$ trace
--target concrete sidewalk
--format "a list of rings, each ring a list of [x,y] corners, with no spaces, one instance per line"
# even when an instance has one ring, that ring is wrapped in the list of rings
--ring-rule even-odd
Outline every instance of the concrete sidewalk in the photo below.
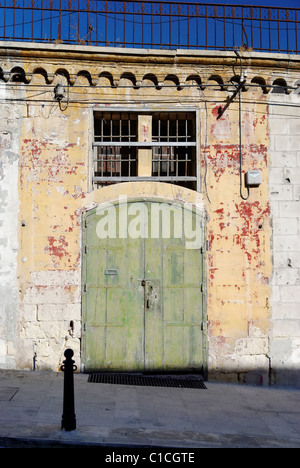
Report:
[[[0,446],[29,447],[109,447],[226,448],[233,447],[300,448],[300,390],[254,387],[212,382],[206,383],[207,390],[156,387],[145,387],[89,383],[87,374],[75,374],[75,409],[77,420],[77,431],[67,432],[60,430],[63,400],[63,373],[9,371],[0,370]]]

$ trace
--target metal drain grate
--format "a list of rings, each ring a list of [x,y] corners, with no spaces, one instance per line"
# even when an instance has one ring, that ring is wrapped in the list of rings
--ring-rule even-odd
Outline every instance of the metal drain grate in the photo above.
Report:
[[[186,388],[195,389],[205,389],[207,388],[204,383],[201,376],[191,375],[193,376],[155,375],[154,376],[139,374],[119,374],[97,373],[91,373],[88,378],[88,382],[95,383],[101,383],[123,385],[148,386],[161,387]]]

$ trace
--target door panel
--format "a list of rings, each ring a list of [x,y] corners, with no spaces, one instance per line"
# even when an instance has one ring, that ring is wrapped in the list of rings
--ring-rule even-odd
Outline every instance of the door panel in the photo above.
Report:
[[[144,368],[144,320],[141,311],[144,306],[144,290],[140,283],[144,273],[143,250],[143,244],[142,239],[128,239],[112,238],[100,239],[95,235],[97,223],[100,217],[93,212],[86,220],[86,232],[85,236],[87,244],[83,265],[84,270],[85,292],[83,296],[84,328],[83,336],[84,342],[84,361],[86,370],[106,369],[111,370],[139,370]],[[118,206],[113,214],[118,217]]]
[[[161,290],[161,281],[156,279],[146,280],[145,301],[145,370],[162,369],[164,365],[164,338],[163,333],[164,331],[162,311]]]
[[[147,352],[145,358],[145,369],[150,370],[188,370],[201,369],[203,364],[203,334],[202,327],[203,317],[202,294],[201,284],[203,280],[202,264],[203,264],[202,252],[200,248],[195,249],[187,248],[187,243],[183,234],[179,239],[178,234],[180,230],[178,224],[182,222],[182,233],[184,233],[184,212],[179,208],[177,213],[173,206],[171,214],[168,206],[162,207],[162,219],[167,227],[166,219],[170,220],[170,229],[164,229],[162,221],[160,231],[156,225],[154,231],[159,233],[160,239],[146,239],[145,246],[145,272],[148,283],[155,281],[151,278],[157,278],[161,286],[161,297],[156,308],[145,312],[145,345]],[[201,218],[194,212],[189,221],[201,225]],[[177,237],[174,223],[176,219]],[[201,246],[203,243],[203,235],[202,233]],[[153,222],[152,217],[149,222]]]
[[[83,339],[83,359],[86,370],[137,371],[201,370],[204,361],[203,296],[201,285],[203,276],[203,260],[201,248],[188,249],[184,236],[178,237],[178,222],[183,223],[183,212],[177,212],[173,206],[170,232],[151,215],[153,203],[148,202],[142,211],[148,218],[141,221],[149,228],[143,231],[146,235],[135,238],[127,237],[118,235],[114,238],[99,239],[96,232],[98,218],[95,212],[87,215],[84,239],[86,246],[83,262],[83,281],[85,285],[83,296],[84,326]],[[128,213],[134,213],[139,204],[129,204]],[[167,206],[165,211],[161,209],[161,216],[171,216]],[[113,215],[118,216],[119,208],[116,204]],[[201,218],[195,214],[195,222],[201,222]],[[177,232],[174,228],[175,218],[177,223]]]

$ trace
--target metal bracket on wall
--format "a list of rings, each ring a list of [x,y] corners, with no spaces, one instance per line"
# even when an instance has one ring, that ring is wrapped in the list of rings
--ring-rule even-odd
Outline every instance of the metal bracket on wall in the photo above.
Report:
[[[218,115],[217,120],[219,120],[223,115],[233,101],[237,95],[241,90],[245,84],[246,83],[246,79],[245,79],[239,83],[235,91],[234,91],[232,96],[227,98],[227,102],[225,106],[222,108],[223,107],[219,107],[218,111]]]

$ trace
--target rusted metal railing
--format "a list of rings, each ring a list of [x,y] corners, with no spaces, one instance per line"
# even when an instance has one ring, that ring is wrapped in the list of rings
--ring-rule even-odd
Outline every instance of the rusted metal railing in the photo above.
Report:
[[[145,2],[134,1],[66,0],[0,0],[0,40],[35,42],[81,44],[116,47],[171,49],[181,48],[186,49],[229,50],[236,48],[252,49],[257,51],[279,53],[300,53],[300,9],[218,4],[206,4],[198,2],[183,3],[168,1],[161,2],[149,0]]]

